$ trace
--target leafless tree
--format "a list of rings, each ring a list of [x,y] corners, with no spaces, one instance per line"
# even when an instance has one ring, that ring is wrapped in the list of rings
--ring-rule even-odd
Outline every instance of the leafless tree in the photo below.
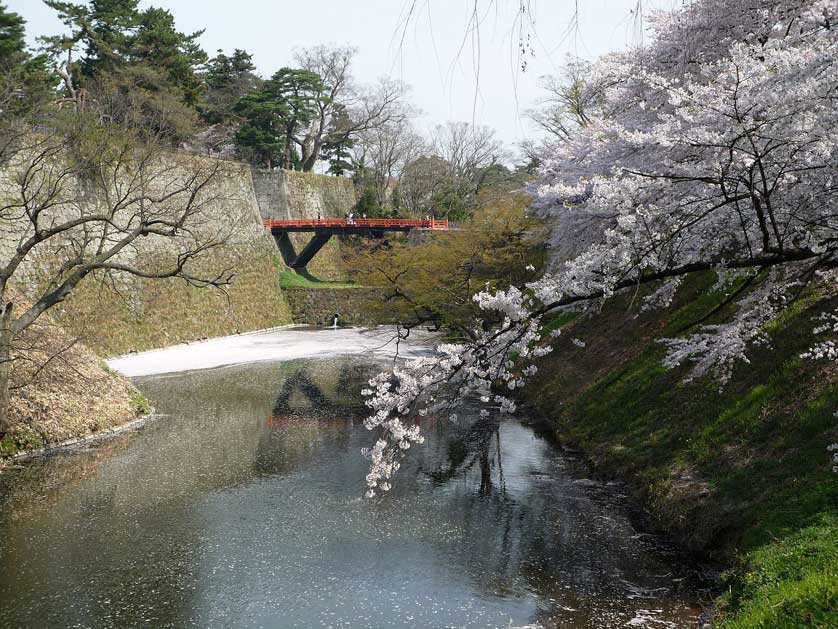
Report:
[[[232,277],[227,270],[206,278],[195,270],[195,262],[207,251],[226,242],[231,232],[219,221],[207,221],[207,213],[219,205],[215,186],[211,185],[225,166],[220,162],[172,155],[146,134],[142,139],[132,129],[103,124],[94,116],[73,112],[60,112],[36,128],[20,120],[4,120],[0,125],[0,372],[0,435],[13,427],[9,411],[10,376],[16,353],[16,341],[40,316],[69,297],[79,283],[90,277],[180,278],[195,286],[224,286]],[[13,295],[20,295],[23,288],[26,295],[15,304]]]
[[[450,165],[439,157],[424,155],[406,164],[401,174],[399,185],[400,203],[407,212],[415,216],[421,216],[433,212],[433,201],[436,194],[450,183]]]
[[[354,160],[356,164],[363,164],[366,172],[371,179],[376,192],[377,202],[382,207],[387,206],[393,182],[398,180],[406,166],[430,150],[426,141],[413,127],[407,118],[403,121],[394,121],[372,127],[360,133],[354,149]]]
[[[589,62],[571,57],[566,63],[560,75],[542,77],[542,85],[547,94],[536,107],[527,112],[529,118],[546,134],[548,142],[565,141],[576,129],[587,126],[599,103],[599,95],[591,87],[588,81],[588,76],[591,70]]]
[[[501,143],[496,139],[494,130],[486,126],[478,126],[463,122],[450,122],[436,127],[433,140],[434,153],[450,165],[452,175],[457,178],[470,181],[475,181],[480,170],[484,169],[502,160],[504,153]]]
[[[355,84],[351,74],[351,63],[357,49],[349,47],[329,47],[321,45],[300,50],[295,58],[301,68],[318,74],[323,79],[324,93],[318,98],[317,107],[318,112],[311,125],[302,136],[292,138],[300,149],[302,170],[311,171],[320,158],[324,143],[338,144],[345,143],[359,134],[382,125],[396,124],[405,119],[405,110],[402,106],[405,90],[401,83],[387,79],[381,79],[375,86],[364,88]]]

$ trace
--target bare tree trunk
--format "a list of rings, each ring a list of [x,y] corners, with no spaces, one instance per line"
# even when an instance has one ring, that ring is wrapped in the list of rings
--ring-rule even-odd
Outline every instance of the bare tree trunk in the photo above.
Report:
[[[12,335],[11,326],[12,302],[8,302],[0,308],[0,435],[8,433],[12,427],[12,421],[10,415],[10,383],[11,361],[11,345]]]
[[[302,170],[305,172],[311,172],[316,164],[319,158],[322,142],[314,138],[310,152],[307,151],[308,155],[305,155],[302,161]]]

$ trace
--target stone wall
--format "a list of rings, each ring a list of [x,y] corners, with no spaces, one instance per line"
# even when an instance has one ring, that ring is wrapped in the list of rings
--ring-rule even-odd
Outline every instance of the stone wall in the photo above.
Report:
[[[57,322],[76,334],[101,355],[108,356],[165,346],[177,343],[277,326],[290,322],[290,312],[278,284],[279,258],[272,238],[263,228],[248,166],[235,162],[224,162],[208,196],[211,200],[201,212],[202,229],[216,230],[225,235],[226,244],[211,250],[193,265],[191,272],[202,277],[212,277],[225,270],[233,272],[231,284],[223,289],[194,287],[179,279],[153,280],[125,276],[120,284],[86,281],[53,315]],[[165,259],[171,252],[149,248],[141,253],[150,259],[157,255]],[[205,158],[178,155],[176,159],[187,159],[194,163]]]
[[[352,179],[293,171],[252,169],[253,187],[262,219],[316,218],[319,214],[323,217],[342,217],[351,210],[356,200]]]
[[[263,170],[252,169],[253,186],[262,219],[327,218],[341,218],[351,211],[356,202],[354,186],[350,179],[295,171]],[[333,237],[316,256],[308,266],[308,272],[319,279],[333,281],[345,280],[347,275],[342,262],[339,239]],[[296,252],[300,252],[312,235],[307,233],[290,234]]]
[[[192,265],[192,274],[208,277],[229,269],[234,275],[232,284],[223,290],[193,287],[182,280],[144,280],[127,274],[85,278],[68,300],[51,310],[52,319],[104,356],[159,347],[186,341],[271,327],[291,322],[291,312],[279,286],[278,275],[285,268],[272,237],[261,225],[262,218],[289,218],[345,215],[356,201],[351,180],[306,173],[252,170],[249,166],[233,161],[215,162],[209,158],[179,153],[164,155],[154,167],[161,190],[185,172],[220,166],[190,227],[197,232],[223,234],[226,244],[208,251]],[[44,244],[28,259],[22,272],[15,275],[16,287],[29,299],[36,296],[58,258]],[[167,267],[178,254],[177,245],[166,237],[150,236],[137,242],[120,261],[133,263],[140,259],[148,267]],[[323,279],[344,279],[339,244],[335,238],[316,258],[310,272]],[[64,206],[55,208],[56,218],[100,202],[81,181],[65,181]],[[12,255],[21,236],[26,234],[28,221],[3,218],[0,222],[0,264]],[[0,170],[0,202],[6,203],[20,193],[13,164]],[[301,234],[297,246],[303,247],[308,235]]]
[[[295,323],[301,323],[313,325],[331,325],[335,313],[340,315],[340,323],[346,325],[373,325],[377,323],[370,315],[368,305],[371,300],[380,299],[380,293],[377,289],[361,288],[319,288],[315,289],[299,288],[289,288],[283,290],[291,311],[292,318]]]

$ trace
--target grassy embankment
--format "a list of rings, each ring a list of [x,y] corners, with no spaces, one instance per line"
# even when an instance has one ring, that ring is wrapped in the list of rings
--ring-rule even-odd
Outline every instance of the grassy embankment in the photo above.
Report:
[[[279,272],[279,285],[281,289],[298,288],[320,289],[323,288],[357,288],[360,286],[351,282],[345,282],[321,280],[311,275],[302,275],[290,270],[284,269]]]
[[[769,328],[773,348],[755,348],[749,364],[738,364],[731,381],[722,389],[709,379],[683,384],[688,368],[667,371],[660,363],[666,349],[654,339],[677,335],[714,310],[724,299],[724,294],[710,291],[715,278],[710,274],[692,279],[680,289],[674,305],[664,312],[639,314],[639,295],[630,295],[613,300],[594,318],[561,315],[551,323],[564,331],[527,394],[535,406],[553,422],[561,438],[586,450],[603,471],[630,479],[657,524],[678,536],[686,545],[732,567],[723,574],[723,591],[717,602],[720,627],[838,627],[838,474],[832,473],[827,444],[838,441],[836,366],[798,358],[811,345],[812,316],[836,305],[838,298],[812,291]],[[717,322],[732,312],[728,307],[707,322]],[[572,337],[586,342],[584,350],[571,344]]]

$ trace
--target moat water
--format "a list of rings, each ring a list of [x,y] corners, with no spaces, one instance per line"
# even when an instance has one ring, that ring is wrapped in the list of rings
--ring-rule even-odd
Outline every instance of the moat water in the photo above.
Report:
[[[137,384],[161,414],[138,431],[71,452],[55,455],[0,474],[0,627],[695,627],[700,613],[700,589],[687,562],[637,526],[621,486],[591,480],[586,465],[520,421],[479,420],[465,411],[457,424],[427,419],[425,445],[411,450],[389,495],[372,501],[362,498],[367,462],[358,452],[375,439],[362,425],[361,384],[377,366],[356,356],[258,364],[138,379]]]

